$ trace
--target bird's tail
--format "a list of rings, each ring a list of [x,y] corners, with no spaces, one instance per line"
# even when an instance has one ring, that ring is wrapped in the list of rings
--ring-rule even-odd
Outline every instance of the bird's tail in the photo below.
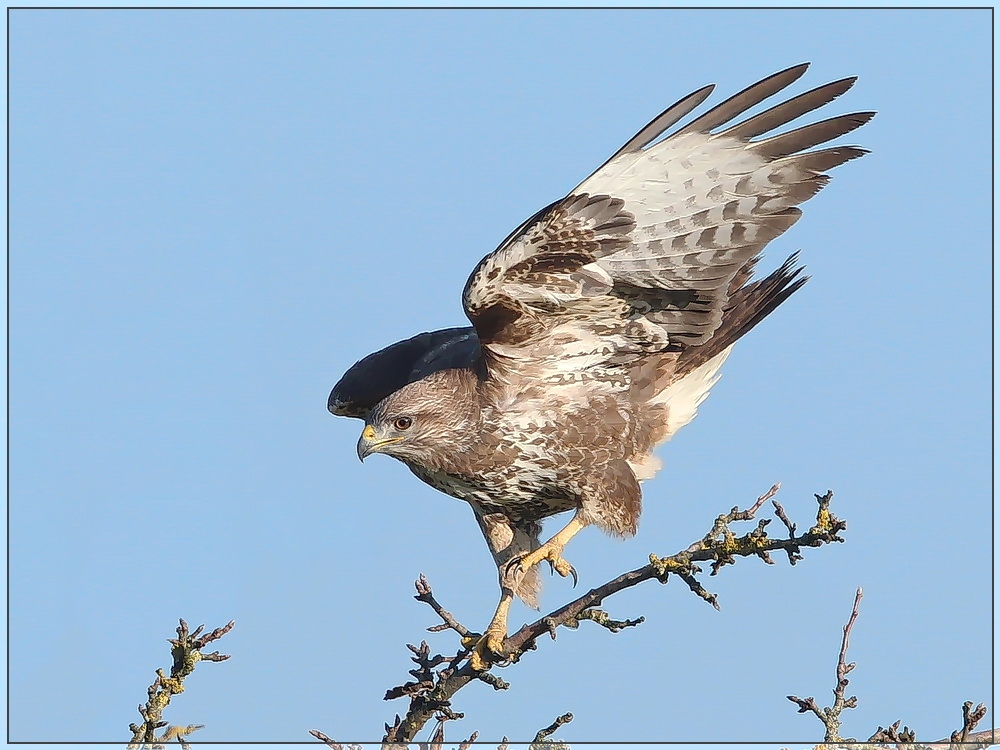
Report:
[[[802,275],[803,266],[798,265],[798,253],[794,253],[776,270],[760,280],[750,281],[756,263],[756,259],[745,265],[730,284],[730,301],[724,310],[721,324],[712,337],[704,344],[684,350],[677,359],[677,377],[682,378],[716,357],[735,343],[806,283],[808,277]]]
[[[747,263],[730,283],[730,302],[723,312],[721,325],[704,344],[665,354],[656,366],[662,368],[662,374],[652,379],[656,388],[663,385],[646,403],[644,414],[650,429],[648,451],[628,459],[630,465],[639,480],[650,479],[660,467],[659,459],[652,454],[652,447],[670,438],[681,428],[690,422],[720,376],[720,370],[734,344],[804,284],[808,278],[801,275],[802,267],[797,265],[797,254],[792,254],[781,267],[762,279],[750,281],[756,260]]]

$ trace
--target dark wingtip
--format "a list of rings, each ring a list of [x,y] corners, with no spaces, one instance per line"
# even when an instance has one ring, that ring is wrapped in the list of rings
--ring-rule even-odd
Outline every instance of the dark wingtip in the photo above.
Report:
[[[360,418],[364,420],[366,410],[353,401],[352,399],[344,394],[342,386],[344,379],[342,378],[334,387],[330,392],[327,403],[327,408],[329,412],[335,416]]]
[[[791,74],[793,71],[797,72],[796,79],[804,74],[811,65],[811,61],[807,61],[791,66],[775,75]]]
[[[327,408],[330,413],[336,416],[340,416],[341,414],[342,403],[337,396],[337,388],[335,387],[330,393],[328,397]]]

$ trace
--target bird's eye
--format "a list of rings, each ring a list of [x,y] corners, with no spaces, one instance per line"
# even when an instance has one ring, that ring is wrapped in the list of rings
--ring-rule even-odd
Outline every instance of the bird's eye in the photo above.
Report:
[[[412,419],[404,416],[405,417],[400,417],[395,420],[394,423],[395,428],[402,431],[410,428],[412,424]]]

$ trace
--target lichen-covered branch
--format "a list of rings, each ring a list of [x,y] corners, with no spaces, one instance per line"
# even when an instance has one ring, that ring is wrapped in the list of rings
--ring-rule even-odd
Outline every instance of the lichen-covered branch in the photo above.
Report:
[[[800,558],[802,547],[818,547],[828,543],[844,541],[839,535],[846,527],[846,523],[833,515],[829,510],[833,492],[815,496],[819,506],[815,524],[806,534],[796,535],[794,526],[785,525],[789,530],[789,538],[770,538],[765,531],[769,520],[761,520],[755,529],[739,537],[729,527],[732,523],[752,520],[763,503],[778,491],[776,484],[748,510],[740,511],[736,506],[728,513],[719,516],[708,534],[682,551],[666,557],[650,556],[650,564],[628,572],[584,594],[580,597],[534,622],[526,625],[509,637],[505,643],[505,655],[509,662],[515,662],[527,651],[535,647],[538,637],[545,634],[555,637],[556,628],[560,626],[572,627],[588,617],[584,613],[602,603],[607,597],[651,579],[666,583],[672,573],[681,579],[693,593],[718,608],[716,596],[708,592],[697,578],[702,572],[697,562],[712,562],[712,575],[716,575],[726,565],[734,564],[737,557],[756,556],[773,565],[767,553],[776,550],[786,550],[793,565]]]
[[[622,574],[520,629],[505,640],[503,657],[489,666],[510,666],[538,645],[539,635],[548,634],[554,640],[560,625],[575,630],[584,619],[592,621],[614,633],[641,624],[645,618],[616,620],[598,607],[608,596],[653,578],[665,584],[673,573],[695,594],[718,608],[717,598],[703,587],[699,563],[710,562],[712,576],[741,557],[755,556],[772,565],[771,552],[784,550],[791,565],[802,559],[802,549],[842,541],[840,534],[847,526],[830,511],[832,492],[816,496],[818,507],[815,523],[801,536],[783,508],[773,497],[779,489],[777,484],[743,512],[736,507],[717,517],[709,533],[683,550],[667,557],[650,556],[650,564]],[[424,750],[443,750],[445,721],[463,717],[451,708],[451,698],[466,685],[478,679],[501,691],[510,686],[491,671],[474,671],[467,658],[480,636],[466,627],[437,601],[426,578],[422,574],[416,584],[416,599],[429,605],[443,622],[426,629],[431,632],[453,630],[460,636],[461,646],[453,656],[433,655],[427,643],[408,645],[417,668],[409,670],[413,680],[387,691],[385,699],[410,698],[406,713],[385,726],[382,750],[403,750],[432,719],[437,721],[429,742],[419,743]],[[963,705],[963,726],[948,739],[925,744],[917,744],[914,732],[897,721],[862,742],[840,738],[841,712],[858,704],[856,696],[847,697],[848,675],[857,665],[847,661],[850,635],[858,618],[862,592],[859,587],[843,636],[837,663],[833,706],[821,709],[814,698],[789,697],[803,713],[813,713],[826,726],[825,743],[816,747],[826,750],[848,746],[854,750],[982,750],[997,740],[996,730],[974,731],[986,713],[986,706]],[[733,523],[751,521],[769,499],[788,537],[768,537],[769,519],[760,520],[749,532],[739,536],[732,528]],[[573,717],[567,713],[538,733],[528,750],[558,750],[562,745],[547,738]],[[314,729],[311,734],[336,750],[344,748]],[[478,736],[474,733],[459,748],[467,750]],[[508,750],[509,744],[505,736],[497,750]]]
[[[529,750],[560,750],[563,748],[569,750],[568,746],[561,743],[552,741],[548,739],[552,735],[562,726],[572,721],[574,717],[572,713],[566,713],[556,718],[549,726],[538,731],[528,749]]]
[[[138,706],[138,710],[143,719],[141,724],[131,723],[129,728],[133,736],[128,746],[129,750],[151,747],[156,748],[172,740],[177,740],[183,748],[187,747],[185,737],[203,725],[170,726],[162,718],[163,711],[169,704],[172,696],[184,691],[184,681],[193,671],[200,661],[224,661],[231,657],[218,652],[202,653],[202,649],[210,643],[221,638],[233,628],[236,622],[230,621],[227,625],[203,634],[204,625],[199,626],[194,632],[189,632],[187,623],[181,618],[177,630],[177,638],[168,640],[172,647],[171,652],[173,663],[168,677],[161,668],[156,670],[156,678],[147,691],[149,700],[143,705]],[[158,729],[165,729],[160,736],[155,735]]]
[[[784,550],[792,564],[801,558],[801,549],[844,540],[839,535],[847,526],[830,512],[832,492],[816,496],[819,506],[815,523],[806,533],[798,535],[781,506],[774,502],[775,511],[788,533],[787,538],[773,538],[767,535],[768,520],[762,520],[748,533],[739,535],[731,529],[731,524],[753,520],[759,509],[778,492],[779,486],[775,485],[744,512],[735,507],[728,513],[718,516],[708,534],[681,551],[666,557],[651,555],[649,564],[618,576],[520,629],[506,639],[499,667],[515,663],[527,652],[536,648],[539,636],[547,634],[554,638],[559,627],[577,628],[582,620],[590,620],[613,632],[642,623],[644,618],[616,620],[598,607],[607,597],[651,579],[666,583],[673,574],[699,597],[718,607],[715,595],[708,592],[699,580],[702,570],[696,563],[711,562],[711,576],[740,557],[757,557],[772,565],[768,552]],[[461,637],[461,647],[454,656],[432,655],[425,641],[418,646],[408,645],[417,668],[409,671],[414,680],[388,690],[385,699],[409,698],[409,705],[403,717],[397,714],[392,723],[385,725],[384,747],[409,743],[432,718],[441,721],[455,715],[451,708],[451,698],[471,681],[480,680],[500,691],[510,686],[491,672],[473,670],[467,658],[479,635],[464,626],[436,600],[427,579],[422,575],[416,583],[416,599],[429,605],[443,621],[428,631],[454,630]],[[313,736],[328,744],[332,741],[320,732],[312,731]]]

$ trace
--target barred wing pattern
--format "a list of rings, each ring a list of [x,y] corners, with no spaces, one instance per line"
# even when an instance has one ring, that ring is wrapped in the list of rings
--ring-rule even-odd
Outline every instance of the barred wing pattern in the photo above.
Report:
[[[754,84],[659,141],[660,136],[698,106],[713,90],[708,86],[688,96],[654,119],[566,198],[541,211],[477,265],[464,290],[463,303],[483,345],[484,361],[491,376],[502,378],[528,367],[545,380],[583,377],[585,370],[629,363],[654,351],[682,351],[709,343],[746,281],[764,246],[791,226],[801,216],[797,205],[814,196],[828,181],[825,171],[867,152],[851,145],[808,150],[860,127],[875,114],[870,112],[841,115],[762,139],[756,139],[826,104],[849,89],[856,79],[848,78],[813,89],[736,124],[728,124],[799,78],[808,66],[803,63]]]

